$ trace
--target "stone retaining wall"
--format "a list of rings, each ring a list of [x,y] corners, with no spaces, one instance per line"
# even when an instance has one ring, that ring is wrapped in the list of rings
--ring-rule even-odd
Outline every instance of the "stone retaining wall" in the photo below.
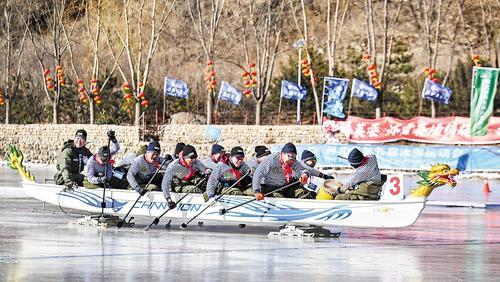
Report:
[[[1,125],[0,134],[0,159],[3,160],[7,144],[16,144],[23,152],[25,156],[25,161],[33,163],[55,163],[62,144],[68,139],[72,139],[77,129],[84,128],[88,134],[88,148],[95,153],[101,145],[106,145],[107,141],[106,131],[115,129],[117,138],[121,146],[121,150],[115,159],[121,159],[125,155],[135,151],[139,144],[146,143],[140,141],[141,137],[140,127],[130,126],[105,125],[67,124],[61,125],[33,124],[31,125]],[[234,125],[216,125],[221,131],[221,137],[218,143],[222,144],[227,149],[237,145],[242,146],[249,154],[253,153],[253,148],[257,145],[283,144],[287,142],[302,143],[325,143],[326,137],[322,134],[320,126],[256,126]],[[161,128],[159,135],[162,147],[162,154],[172,153],[176,143],[181,142],[192,144],[196,147],[200,156],[204,156],[208,154],[212,143],[205,139],[206,125],[166,125]]]

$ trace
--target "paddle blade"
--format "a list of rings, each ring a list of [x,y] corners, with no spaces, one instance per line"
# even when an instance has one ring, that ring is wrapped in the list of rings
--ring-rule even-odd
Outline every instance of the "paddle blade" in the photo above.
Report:
[[[182,223],[180,226],[181,229],[185,229],[187,226],[187,224],[186,223]]]
[[[219,210],[219,214],[222,215],[224,215],[226,213],[226,209],[224,208],[223,208]]]
[[[159,218],[155,218],[153,222],[154,225],[158,225],[159,221]]]

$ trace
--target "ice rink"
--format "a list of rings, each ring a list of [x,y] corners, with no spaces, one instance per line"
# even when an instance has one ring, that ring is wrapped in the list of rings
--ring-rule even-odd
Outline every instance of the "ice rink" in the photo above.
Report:
[[[268,238],[267,233],[277,230],[277,226],[248,226],[242,230],[235,224],[222,224],[218,222],[204,222],[204,226],[190,225],[185,231],[179,228],[180,220],[173,221],[170,229],[164,229],[165,220],[147,232],[143,229],[153,218],[135,218],[135,228],[116,228],[104,229],[70,226],[68,222],[76,220],[65,214],[56,206],[47,205],[43,211],[42,203],[23,195],[16,183],[15,173],[6,172],[5,166],[1,171],[0,194],[0,281],[7,281],[184,281],[430,281],[498,281],[500,274],[500,209],[484,209],[427,207],[414,225],[400,229],[365,229],[343,228],[340,239],[326,238]]]

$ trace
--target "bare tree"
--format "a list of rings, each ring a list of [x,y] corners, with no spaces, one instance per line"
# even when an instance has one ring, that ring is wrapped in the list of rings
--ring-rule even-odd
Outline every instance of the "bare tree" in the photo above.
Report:
[[[99,85],[98,80],[100,76],[100,58],[99,54],[103,52],[100,45],[100,39],[102,27],[101,16],[101,0],[98,0],[94,8],[91,3],[93,2],[89,1],[86,6],[85,19],[85,27],[89,42],[92,42],[92,48],[93,56],[91,73],[83,71],[87,75],[82,77],[82,72],[76,67],[75,58],[71,41],[66,28],[63,29],[67,41],[69,54],[69,58],[74,76],[78,79],[77,81],[78,91],[80,94],[80,100],[84,102],[88,101],[89,105],[90,120],[90,124],[94,124],[95,114],[95,105],[100,103],[101,99],[99,93],[106,85],[117,66],[118,63],[116,59],[111,70],[107,75],[103,83]],[[117,57],[120,57],[124,49],[123,45]],[[81,62],[83,58],[79,56],[77,59]],[[85,80],[82,79],[85,78],[88,86],[85,86]],[[91,17],[91,15],[95,15],[95,17]]]
[[[441,15],[443,4],[443,0],[438,0],[437,2],[426,0],[421,0],[417,1],[408,1],[408,7],[415,21],[419,34],[423,34],[422,40],[424,44],[424,48],[426,52],[428,65],[433,69],[436,69],[436,63],[439,49],[441,26]],[[431,100],[431,117],[436,117],[436,106],[433,100]],[[420,115],[423,103],[422,97],[420,97],[419,114]],[[434,27],[434,48],[432,45],[432,27]],[[418,7],[413,6],[416,3]]]
[[[109,20],[105,25],[104,33],[107,45],[110,51],[116,67],[127,85],[132,87],[132,93],[135,106],[135,115],[134,124],[139,126],[141,114],[141,105],[147,107],[148,102],[145,98],[144,87],[147,84],[150,72],[152,59],[153,59],[157,50],[160,36],[176,4],[176,0],[154,0],[151,2],[149,18],[144,13],[146,10],[146,0],[137,1],[123,0],[123,29],[119,28],[113,20]],[[128,74],[126,74],[124,69],[119,62],[122,52],[122,48],[115,48],[114,38],[118,40],[124,48],[124,52],[128,66]],[[149,36],[145,36],[143,30],[149,27]],[[112,37],[114,34],[116,38]]]
[[[387,0],[383,0],[383,15],[382,19],[383,23],[382,32],[382,39],[383,45],[381,54],[378,53],[376,41],[377,36],[374,25],[375,19],[374,21],[375,16],[373,6],[373,0],[365,0],[364,3],[366,24],[367,42],[368,51],[369,55],[367,59],[374,70],[377,80],[371,78],[371,82],[378,90],[377,104],[375,114],[376,118],[380,118],[381,116],[383,104],[383,96],[385,88],[384,85],[384,77],[386,74],[386,68],[390,63],[395,32],[395,27],[398,23],[402,5],[402,1],[399,0],[395,15],[391,17],[389,14],[388,4]],[[381,57],[382,61],[380,68],[377,64],[378,57]],[[376,72],[378,66],[380,70],[380,75]],[[391,30],[391,33],[389,37],[389,30]]]
[[[45,18],[37,17],[39,10],[33,5],[29,4],[30,10],[28,17],[23,19],[25,25],[28,30],[28,34],[34,49],[36,57],[40,67],[40,73],[43,73],[44,89],[47,99],[51,103],[53,111],[53,124],[58,124],[58,109],[61,95],[65,82],[62,72],[62,65],[63,57],[69,45],[63,42],[63,34],[68,15],[64,12],[69,4],[64,0],[51,0],[43,3],[43,10],[50,11],[50,15]],[[71,38],[73,35],[74,28],[77,21],[74,21],[69,30],[67,37]],[[56,76],[53,79],[50,75],[50,66],[52,63],[55,67]],[[34,31],[29,25],[33,23]],[[77,17],[79,17],[79,8]]]
[[[293,17],[296,27],[300,34],[301,38],[305,40],[305,45],[304,47],[309,64],[313,65],[312,58],[311,54],[309,50],[310,47],[308,43],[308,27],[306,11],[304,0],[300,0],[300,4],[302,19],[302,28],[300,25],[297,17],[296,10],[293,0],[289,0],[289,2],[292,12]],[[321,118],[321,110],[320,101],[316,87],[317,85],[315,75],[311,69],[309,75],[310,80],[314,97],[316,113],[316,117],[320,125],[322,123]]]
[[[268,0],[260,9],[254,0],[244,4],[238,0],[240,22],[242,29],[242,39],[244,50],[246,66],[251,66],[255,64],[256,71],[252,73],[252,67],[246,68],[240,65],[245,75],[257,78],[254,85],[248,89],[249,93],[253,97],[255,104],[255,125],[261,125],[261,113],[264,102],[269,92],[272,80],[272,76],[275,64],[276,58],[279,53],[279,45],[282,32],[285,1],[274,1]]]
[[[1,83],[6,86],[3,91],[6,109],[5,110],[5,124],[9,124],[11,121],[11,106],[17,95],[19,89],[22,57],[25,47],[25,41],[27,33],[27,28],[24,28],[24,33],[19,29],[14,28],[21,23],[20,17],[19,13],[15,13],[12,1],[7,1],[5,4],[3,14],[4,20],[1,26],[2,39],[3,39],[5,45],[1,45],[5,62],[3,69],[4,77],[4,83]]]
[[[350,0],[347,0],[344,5],[342,15],[339,19],[340,0],[336,0],[335,9],[333,29],[333,33],[332,35],[331,18],[331,0],[327,0],[327,18],[326,22],[327,42],[327,53],[329,66],[328,73],[330,76],[334,75],[335,65],[335,58],[337,46],[340,41],[342,37],[341,34],[343,30],[347,13],[350,5]]]
[[[208,8],[203,5],[202,0],[188,0],[186,2],[192,22],[197,34],[199,44],[200,44],[205,54],[206,60],[210,64],[215,61],[215,41],[225,3],[225,0],[211,0]],[[207,124],[212,124],[212,110],[215,98],[215,92],[213,86],[207,90]],[[209,17],[209,21],[204,18]]]

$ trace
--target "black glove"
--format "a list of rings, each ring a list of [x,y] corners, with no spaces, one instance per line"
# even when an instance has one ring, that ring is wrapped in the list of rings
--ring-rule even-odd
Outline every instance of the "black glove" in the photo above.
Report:
[[[103,184],[107,182],[108,182],[108,178],[105,176],[100,176],[102,177],[98,177],[98,183],[102,183]]]
[[[336,178],[332,175],[330,175],[324,174],[324,177],[323,178],[327,180],[330,179],[334,179]]]
[[[167,201],[169,209],[173,209],[176,208],[176,204],[170,197],[166,199],[168,200]]]
[[[139,187],[136,191],[142,196],[144,196],[147,192],[148,190],[142,187]]]
[[[66,184],[64,189],[62,190],[65,192],[71,192],[78,188],[79,187],[78,184],[77,184],[73,182]]]
[[[110,140],[114,143],[117,141],[115,135],[115,131],[111,130],[107,132],[107,135]]]

